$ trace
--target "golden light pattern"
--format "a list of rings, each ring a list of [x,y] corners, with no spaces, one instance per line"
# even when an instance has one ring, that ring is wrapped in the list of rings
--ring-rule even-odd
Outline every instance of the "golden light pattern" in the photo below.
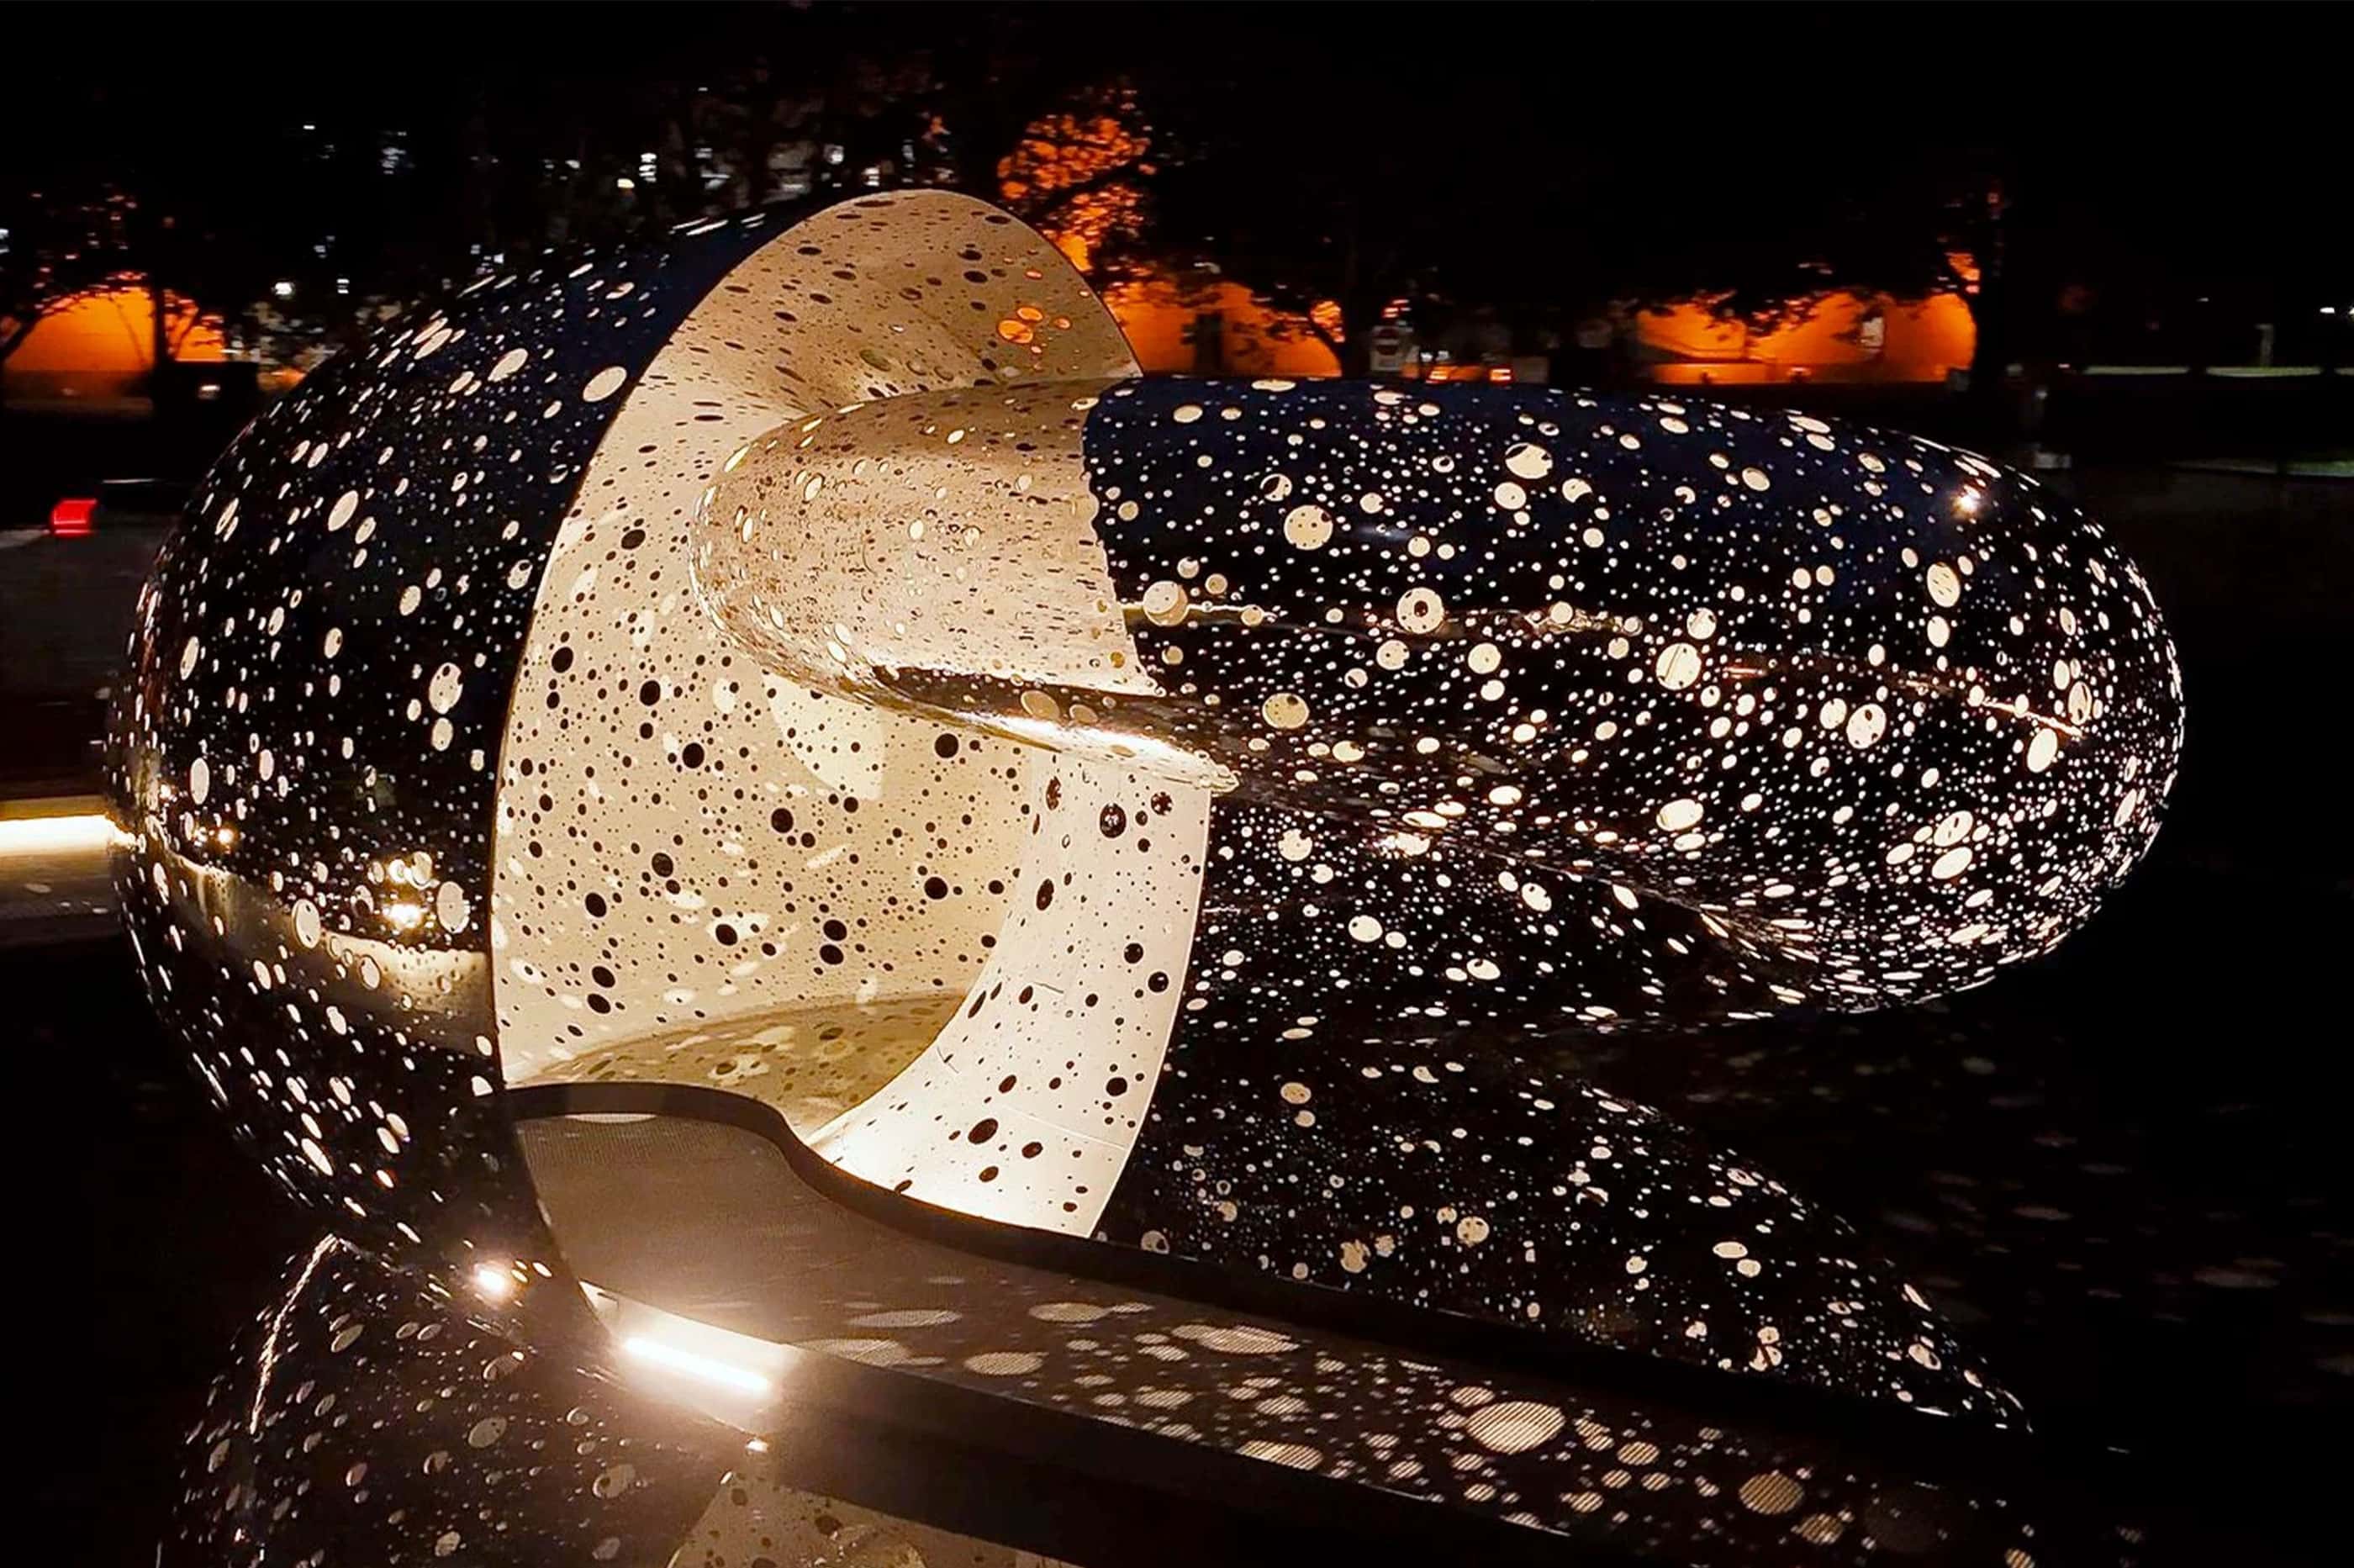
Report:
[[[1667,386],[1745,385],[1791,380],[1935,382],[1970,365],[1976,344],[1976,323],[1962,295],[1946,291],[1915,301],[1896,301],[1834,291],[1801,303],[1785,323],[1761,334],[1716,315],[1703,301],[1642,311],[1635,318],[1647,380]]]

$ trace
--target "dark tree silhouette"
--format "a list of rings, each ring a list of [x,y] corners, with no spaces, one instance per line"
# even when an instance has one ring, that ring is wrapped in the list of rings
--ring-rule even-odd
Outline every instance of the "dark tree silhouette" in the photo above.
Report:
[[[1363,369],[1369,327],[1403,299],[1421,327],[1543,337],[1611,305],[1698,299],[1723,316],[1768,325],[1830,289],[1912,296],[1953,281],[1956,252],[1976,261],[1982,385],[2006,365],[2148,347],[2206,312],[2220,356],[2248,357],[2253,321],[2279,322],[2285,354],[2354,269],[2326,181],[2338,144],[2321,63],[2193,13],[2138,17],[2134,51],[2036,23],[1990,29],[1938,5],[1874,14],[1749,7],[1680,14],[1429,6],[1341,15],[1321,7],[772,5],[673,8],[655,27],[563,25],[540,9],[485,10],[423,82],[403,49],[357,49],[263,89],[226,89],[189,66],[186,40],[123,30],[101,73],[20,71],[0,104],[3,346],[58,296],[125,271],[156,279],[246,331],[341,342],[386,309],[546,252],[779,197],[933,183],[1002,198],[1078,247],[1099,279],[1149,263],[1161,276],[1234,278],[1329,340],[1346,369]],[[405,37],[423,14],[400,8],[362,16],[351,37]],[[62,11],[26,30],[27,58],[72,48]],[[233,14],[254,32],[280,25],[260,11]]]

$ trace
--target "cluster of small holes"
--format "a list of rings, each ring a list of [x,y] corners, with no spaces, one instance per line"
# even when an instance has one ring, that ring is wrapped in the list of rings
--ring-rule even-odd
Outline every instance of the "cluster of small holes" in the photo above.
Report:
[[[1129,387],[1105,397],[1086,432],[1090,477],[1118,588],[1139,615],[1138,644],[1177,703],[1170,743],[1213,754],[1300,821],[1245,854],[1261,895],[1320,907],[1292,935],[1339,956],[1338,930],[1398,956],[1393,971],[1475,1013],[1594,1023],[1749,1018],[1796,1006],[1863,1007],[1976,985],[2072,930],[2147,846],[2173,773],[2181,710],[2173,653],[2139,573],[2063,502],[1970,454],[1790,415],[1549,392],[1263,384]],[[1320,872],[1334,838],[1365,847],[1385,868],[1368,882]],[[1298,1012],[1328,984],[1323,965],[1287,963],[1278,976]]]
[[[1189,994],[1145,1146],[1105,1215],[1116,1238],[1749,1372],[1795,1376],[2004,1423],[2015,1413],[1910,1291],[1875,1277],[1843,1227],[1732,1159],[1545,1065],[1550,1036],[1902,1001],[1973,985],[2060,940],[2147,847],[2179,747],[2179,686],[2171,650],[2140,577],[2084,519],[2025,480],[1964,453],[1795,416],[1566,393],[1268,383],[1140,385],[1102,394],[1085,435],[1106,550],[1143,656],[1172,698],[1153,711],[1156,738],[1232,771],[1239,785],[1216,810]]]

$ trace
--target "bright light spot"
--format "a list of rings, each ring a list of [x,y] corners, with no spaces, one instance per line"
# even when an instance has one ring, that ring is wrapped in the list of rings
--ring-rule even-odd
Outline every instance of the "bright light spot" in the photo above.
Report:
[[[424,911],[421,906],[406,902],[398,902],[386,905],[383,910],[384,918],[397,929],[406,931],[415,929],[422,921]]]
[[[627,191],[634,190],[636,186],[636,181],[630,177],[625,175],[617,178],[615,184],[617,189]]]
[[[272,286],[272,294],[279,299],[292,299],[295,291],[295,285],[292,281],[281,280],[274,282]]]
[[[512,1272],[485,1264],[477,1266],[472,1272],[472,1283],[478,1294],[493,1302],[502,1302],[511,1298],[516,1288]]]
[[[769,1378],[746,1368],[643,1336],[633,1336],[623,1342],[622,1350],[631,1356],[698,1380],[755,1394],[766,1393],[771,1386]]]
[[[101,814],[77,814],[0,821],[0,855],[63,853],[103,849],[112,841],[112,823]]]

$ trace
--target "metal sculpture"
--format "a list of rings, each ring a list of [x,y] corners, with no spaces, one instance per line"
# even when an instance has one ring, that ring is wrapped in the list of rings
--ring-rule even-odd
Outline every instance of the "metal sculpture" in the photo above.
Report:
[[[688,1083],[754,1097],[848,1177],[957,1213],[1724,1371],[1812,1383],[2001,1425],[2018,1410],[1910,1288],[1878,1275],[1844,1225],[1731,1153],[1549,1065],[1549,1039],[1904,1002],[1978,984],[2061,940],[2148,846],[2175,770],[2181,695],[2171,648],[2140,574],[2084,518],[2028,478],[1938,444],[1787,414],[1554,389],[1141,381],[1114,323],[1051,246],[983,203],[922,192],[688,227],[658,247],[486,281],[327,367],[249,428],[210,474],[143,598],[110,751],[125,917],[154,1001],[259,1157],[343,1239],[518,1325],[584,1319],[560,1240],[546,1228],[508,1102],[525,1085]]]

